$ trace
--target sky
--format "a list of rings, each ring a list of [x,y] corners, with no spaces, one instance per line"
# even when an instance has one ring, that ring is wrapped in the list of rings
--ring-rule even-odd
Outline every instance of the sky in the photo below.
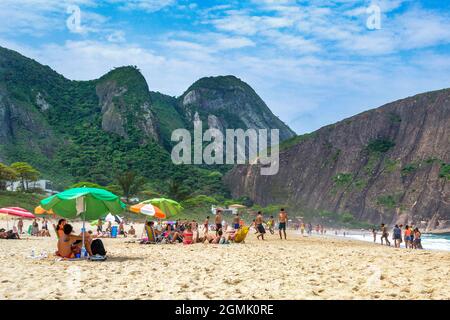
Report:
[[[71,80],[89,80],[98,78],[115,67],[135,64],[143,73],[151,90],[179,97],[194,81],[206,76],[234,75],[251,85],[277,116],[299,134],[305,133],[392,101],[423,92],[450,87],[450,1],[444,0],[245,0],[238,1],[183,0],[0,0],[0,45],[17,51],[47,65]]]

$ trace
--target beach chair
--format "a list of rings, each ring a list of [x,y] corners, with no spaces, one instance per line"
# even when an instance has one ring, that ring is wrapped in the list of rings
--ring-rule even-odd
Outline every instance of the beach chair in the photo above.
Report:
[[[237,230],[233,240],[234,243],[242,243],[244,242],[247,235],[249,231],[249,227],[247,226],[243,226]]]
[[[154,230],[148,226],[145,227],[145,233],[146,231],[147,238],[142,240],[141,243],[144,244],[154,244],[161,243],[162,238],[161,237],[160,235],[158,238],[154,232]]]

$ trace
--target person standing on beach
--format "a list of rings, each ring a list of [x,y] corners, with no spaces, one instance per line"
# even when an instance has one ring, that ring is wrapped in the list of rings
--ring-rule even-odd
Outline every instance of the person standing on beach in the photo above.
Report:
[[[414,231],[414,248],[417,249],[423,249],[422,245],[421,244],[421,233],[418,228],[415,228]]]
[[[400,248],[400,244],[402,240],[401,234],[401,230],[398,225],[395,225],[394,229],[393,230],[393,236],[394,244],[396,248]]]
[[[263,220],[262,212],[260,211],[259,211],[255,220],[255,224],[256,228],[257,229],[259,234],[257,235],[257,239],[259,239],[261,237],[262,240],[264,240],[264,235],[266,232],[264,227],[263,224],[264,221]]]
[[[222,228],[222,210],[218,209],[216,212],[215,220],[216,228],[216,237],[218,234],[219,230],[223,229]]]
[[[404,235],[405,247],[408,248],[412,248],[412,232],[411,228],[407,225],[405,227]]]
[[[374,239],[374,243],[376,243],[376,238],[377,234],[376,229],[372,229],[373,239]]]
[[[19,218],[18,223],[18,233],[21,234],[22,234],[23,230],[23,224],[24,226],[23,219],[21,218]]]
[[[103,232],[103,222],[101,218],[98,219],[97,228],[97,232],[98,234],[102,234]]]
[[[279,224],[279,235],[281,240],[283,239],[282,236],[282,232],[283,230],[285,240],[287,240],[286,231],[288,216],[284,209],[285,208],[281,208],[280,213],[279,211],[279,216],[278,220]]]
[[[381,241],[382,246],[383,244],[383,239],[385,239],[386,243],[386,245],[390,246],[390,243],[388,239],[389,233],[387,232],[387,228],[383,222],[381,225],[381,234],[382,232]]]
[[[208,216],[207,216],[203,224],[204,228],[204,233],[205,235],[208,234],[209,228],[209,221],[210,217]]]

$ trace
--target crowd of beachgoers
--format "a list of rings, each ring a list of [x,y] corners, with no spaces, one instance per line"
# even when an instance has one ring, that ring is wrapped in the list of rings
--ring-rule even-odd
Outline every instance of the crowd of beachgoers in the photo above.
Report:
[[[248,227],[239,214],[233,215],[229,224],[224,217],[222,211],[218,208],[212,220],[208,215],[202,223],[195,220],[183,220],[169,221],[155,220],[146,222],[139,240],[141,244],[164,243],[182,243],[187,245],[196,243],[225,244],[245,242],[246,236],[250,230],[255,233],[258,240],[264,241],[267,231],[273,236],[276,228],[280,239],[287,239],[286,231],[288,222],[288,214],[282,207],[275,222],[274,215],[265,220],[262,211],[259,212]],[[56,254],[64,258],[78,257],[83,244],[90,256],[96,254],[91,248],[94,241],[96,246],[104,247],[99,239],[119,236],[134,238],[138,238],[138,234],[133,224],[128,224],[123,218],[118,222],[118,226],[114,227],[111,221],[107,222],[100,218],[96,223],[96,231],[83,231],[79,234],[75,234],[72,226],[64,219],[60,219],[57,223],[52,225],[58,239]],[[19,219],[12,229],[8,231],[0,229],[0,238],[9,239],[19,239],[21,235],[26,234],[39,237],[51,237],[48,218],[42,218],[40,227],[38,219],[34,219],[25,232],[23,219]],[[398,248],[404,240],[406,248],[422,249],[420,229],[411,226],[395,225],[392,231],[392,237],[393,245]],[[315,234],[322,235],[327,235],[327,229],[321,223],[314,226],[310,223],[291,223],[290,228],[299,231],[302,236]],[[382,245],[390,246],[388,226],[381,224],[379,231],[372,228],[373,241],[377,243],[377,237],[379,232]],[[338,235],[338,230],[331,230],[328,235]],[[347,231],[342,231],[344,237]]]

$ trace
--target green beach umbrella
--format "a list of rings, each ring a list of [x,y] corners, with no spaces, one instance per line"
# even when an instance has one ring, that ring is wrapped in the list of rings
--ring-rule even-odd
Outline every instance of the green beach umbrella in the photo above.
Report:
[[[92,188],[73,188],[57,194],[41,201],[41,206],[47,211],[51,209],[57,215],[69,219],[80,217],[84,220],[92,220],[105,217],[108,213],[119,214],[126,208],[125,204],[121,202],[119,197],[108,191],[102,189]]]
[[[41,206],[46,210],[52,210],[57,215],[69,219],[79,217],[83,219],[83,232],[85,229],[85,221],[97,219],[105,217],[108,213],[119,214],[126,208],[125,203],[121,202],[119,197],[108,191],[96,188],[73,188],[75,189],[70,189],[45,199],[40,202]],[[84,232],[83,233],[83,249],[84,247]]]
[[[171,217],[180,213],[183,208],[182,207],[179,202],[170,199],[162,198],[154,198],[156,199],[151,199],[143,202],[141,203],[147,204],[151,204],[157,207],[163,211],[166,215],[166,219],[167,218]]]

